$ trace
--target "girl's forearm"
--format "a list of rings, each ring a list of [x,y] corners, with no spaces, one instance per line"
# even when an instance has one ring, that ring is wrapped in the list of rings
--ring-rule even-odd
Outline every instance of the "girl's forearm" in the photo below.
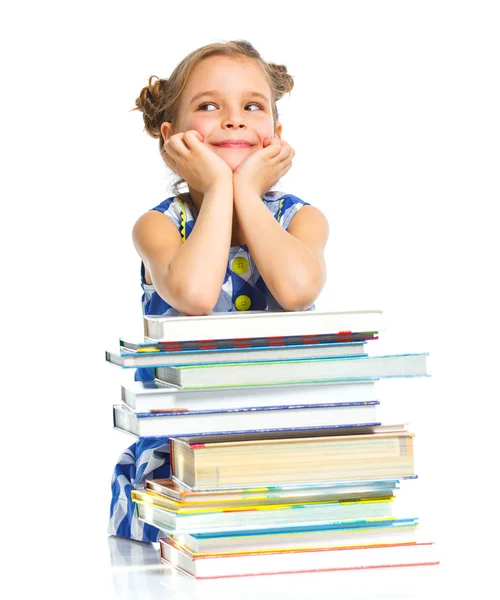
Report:
[[[231,180],[220,184],[206,193],[193,231],[175,254],[164,282],[168,286],[171,305],[185,314],[209,314],[217,302],[224,280],[231,241],[233,210],[233,190]]]
[[[257,193],[250,190],[235,189],[234,202],[236,217],[245,236],[250,253],[269,290],[280,305],[286,310],[304,310],[310,307],[319,294],[324,284],[324,267],[308,246],[287,232],[272,215],[266,207]]]

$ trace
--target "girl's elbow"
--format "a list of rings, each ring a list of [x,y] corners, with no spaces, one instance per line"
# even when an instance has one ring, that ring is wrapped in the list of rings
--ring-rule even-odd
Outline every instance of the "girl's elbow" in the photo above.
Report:
[[[308,310],[313,304],[319,295],[319,290],[315,290],[309,289],[302,293],[294,293],[283,296],[280,300],[280,304],[285,311],[301,311]]]
[[[215,298],[213,294],[205,292],[198,287],[185,282],[180,282],[179,285],[170,286],[164,295],[158,290],[160,296],[169,304],[187,316],[201,316],[211,314],[216,304],[218,298]]]
[[[317,278],[312,278],[307,281],[304,281],[302,285],[296,286],[293,290],[289,290],[280,295],[280,304],[284,310],[291,311],[301,311],[308,310],[315,302],[324,286],[324,282],[323,279]]]

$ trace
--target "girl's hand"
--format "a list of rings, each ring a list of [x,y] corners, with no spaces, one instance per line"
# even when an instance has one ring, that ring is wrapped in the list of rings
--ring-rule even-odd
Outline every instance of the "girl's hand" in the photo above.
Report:
[[[197,130],[190,130],[172,135],[164,144],[164,159],[168,166],[186,181],[190,187],[204,194],[218,183],[226,179],[232,181],[232,170],[224,160],[203,144],[203,137]]]
[[[264,142],[265,147],[255,152],[243,161],[234,172],[233,177],[234,186],[244,186],[252,188],[262,197],[267,192],[288,172],[292,165],[292,160],[296,153],[291,146],[283,140],[276,137],[274,137]]]

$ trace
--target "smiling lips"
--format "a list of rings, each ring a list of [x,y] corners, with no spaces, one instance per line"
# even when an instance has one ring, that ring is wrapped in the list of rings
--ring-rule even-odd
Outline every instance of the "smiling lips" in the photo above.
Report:
[[[253,146],[253,144],[245,140],[226,140],[219,143],[213,144],[214,145],[218,147],[229,148],[248,148],[252,146]]]

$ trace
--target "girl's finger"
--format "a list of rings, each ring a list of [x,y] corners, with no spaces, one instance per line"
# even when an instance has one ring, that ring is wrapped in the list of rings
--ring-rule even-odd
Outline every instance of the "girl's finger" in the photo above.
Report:
[[[177,135],[170,138],[169,142],[171,147],[176,152],[181,156],[186,156],[189,152],[189,148],[186,144],[181,134],[180,136]]]
[[[280,152],[273,160],[278,164],[279,164],[288,160],[290,160],[294,157],[295,153],[295,152],[291,146],[287,145],[283,147],[282,148]]]
[[[189,149],[194,149],[197,145],[202,143],[204,138],[195,130],[190,130],[184,133],[183,138],[184,142]]]
[[[292,161],[290,161],[283,169],[281,175],[282,176],[286,174],[290,169],[292,165]]]
[[[165,151],[163,157],[166,163],[169,167],[175,171],[176,171],[176,163],[174,159]]]
[[[165,156],[172,160],[176,165],[178,161],[182,159],[182,157],[180,153],[175,149],[171,143],[167,142],[164,146]]]
[[[267,154],[270,158],[274,158],[279,155],[282,149],[282,147],[281,143],[278,138],[272,138],[270,143],[268,147],[266,148],[265,149],[267,153]]]

